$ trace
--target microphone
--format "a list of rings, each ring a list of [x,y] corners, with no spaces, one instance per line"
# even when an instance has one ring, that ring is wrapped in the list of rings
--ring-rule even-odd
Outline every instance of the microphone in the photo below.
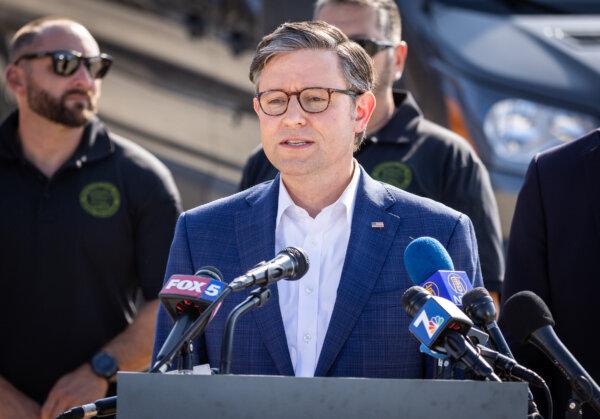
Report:
[[[482,287],[476,287],[464,294],[462,299],[464,311],[474,322],[477,326],[485,328],[488,332],[494,346],[500,353],[499,354],[484,347],[480,347],[480,354],[490,363],[510,376],[519,379],[524,380],[533,385],[540,387],[545,387],[546,383],[540,376],[533,371],[519,365],[514,359],[514,357],[496,321],[497,312],[492,298],[487,290]],[[528,388],[528,412],[531,417],[541,417],[534,399],[532,392]]]
[[[472,289],[472,285],[467,275],[464,271],[455,271],[453,262],[450,256],[442,244],[434,238],[425,236],[416,239],[409,243],[404,252],[404,261],[406,269],[413,283],[424,288],[432,294],[449,300],[459,307],[462,307],[462,296],[467,292]]]
[[[116,413],[117,396],[113,396],[97,400],[93,403],[88,404],[72,408],[59,415],[56,419],[80,419],[90,417],[100,417],[117,414]]]
[[[478,353],[465,337],[468,330],[472,327],[473,323],[458,307],[448,300],[432,295],[422,287],[413,286],[403,294],[402,303],[405,310],[409,315],[414,318],[409,327],[410,332],[426,347],[438,352],[445,352],[452,358],[463,363],[478,376],[497,382],[501,381],[492,368]]]
[[[476,287],[464,294],[462,298],[463,305],[463,309],[478,327],[484,327],[487,331],[495,347],[502,355],[515,359],[496,321],[496,309],[492,298],[487,290],[482,287]]]
[[[161,361],[171,352],[175,345],[179,345],[182,337],[194,322],[206,309],[220,295],[227,285],[223,280],[222,275],[216,267],[203,267],[193,275],[172,275],[159,293],[159,298],[168,313],[175,323],[172,329],[156,357],[157,362]],[[201,327],[203,328],[210,319],[208,317]],[[216,307],[211,316],[215,315],[219,307]]]
[[[244,274],[232,280],[228,286],[235,292],[253,286],[265,286],[281,279],[294,280],[300,279],[309,269],[309,261],[308,257],[304,251],[298,248],[292,247],[288,247],[278,253],[275,258],[267,262],[262,262],[255,267]]]
[[[308,258],[302,250],[292,247],[288,247],[277,254],[275,258],[268,262],[262,262],[242,276],[236,278],[224,287],[221,292],[210,296],[215,298],[210,304],[193,322],[183,333],[178,341],[172,340],[174,342],[170,348],[161,348],[161,353],[164,354],[163,359],[158,359],[150,370],[151,373],[159,372],[176,352],[185,342],[189,342],[203,330],[209,318],[221,303],[231,292],[240,291],[253,285],[265,286],[278,280],[286,278],[292,280],[298,279],[306,273],[309,265]]]
[[[459,308],[462,304],[462,294],[473,287],[464,271],[454,271],[454,265],[450,256],[442,244],[434,238],[425,236],[413,240],[406,248],[404,254],[404,263],[409,276],[415,285],[420,285],[432,294],[453,301]],[[423,345],[420,350],[425,353],[438,358],[436,370],[434,377],[446,379],[452,378],[456,371],[440,354],[434,354]],[[468,337],[474,344],[487,342],[487,334],[475,328],[469,328]]]
[[[522,291],[513,295],[505,302],[500,317],[500,322],[505,330],[510,330],[512,337],[520,343],[531,343],[543,352],[561,372],[569,382],[576,397],[583,403],[589,403],[596,412],[600,413],[600,389],[598,385],[565,346],[556,334],[553,328],[555,324],[551,312],[543,300],[532,291]]]
[[[491,365],[499,370],[504,374],[511,378],[525,381],[537,387],[542,387],[546,386],[545,381],[535,372],[517,363],[514,359],[493,350],[483,345],[477,345],[477,348],[481,356]]]

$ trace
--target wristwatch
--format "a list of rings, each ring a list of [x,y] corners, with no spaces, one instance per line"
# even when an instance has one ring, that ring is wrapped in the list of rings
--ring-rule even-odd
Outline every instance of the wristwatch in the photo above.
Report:
[[[91,360],[91,367],[93,372],[100,377],[104,378],[108,380],[112,378],[116,374],[118,370],[118,365],[116,360],[113,356],[106,352],[102,351],[96,353]]]

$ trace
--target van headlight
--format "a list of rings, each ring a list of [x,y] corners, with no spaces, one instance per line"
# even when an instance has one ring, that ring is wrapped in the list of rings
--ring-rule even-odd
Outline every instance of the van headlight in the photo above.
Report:
[[[549,106],[523,99],[505,99],[497,102],[491,106],[484,118],[484,131],[489,143],[498,158],[527,165],[535,154],[553,146],[567,142],[580,137],[597,127],[598,121],[592,116]]]

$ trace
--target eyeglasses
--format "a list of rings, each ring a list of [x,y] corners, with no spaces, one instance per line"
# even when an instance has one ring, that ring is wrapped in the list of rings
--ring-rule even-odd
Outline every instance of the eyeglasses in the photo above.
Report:
[[[256,93],[255,96],[259,101],[260,107],[265,114],[272,116],[278,116],[284,114],[287,110],[291,96],[296,96],[301,107],[305,112],[312,113],[319,113],[325,111],[328,107],[330,103],[332,93],[339,93],[348,95],[354,98],[361,94],[352,90],[346,90],[331,88],[309,87],[296,92],[288,92],[281,90],[272,90]]]
[[[369,56],[373,57],[379,52],[386,49],[395,47],[395,44],[390,42],[372,39],[362,38],[349,38],[354,42],[361,46],[365,50]]]
[[[52,57],[53,69],[54,73],[60,76],[67,77],[73,75],[79,68],[83,61],[91,76],[96,79],[101,79],[106,75],[110,68],[113,61],[112,57],[107,54],[101,54],[97,56],[89,57],[84,57],[80,52],[74,51],[58,50],[60,51],[50,51],[25,54],[15,60],[13,64],[18,65],[19,61],[33,59],[48,57]]]

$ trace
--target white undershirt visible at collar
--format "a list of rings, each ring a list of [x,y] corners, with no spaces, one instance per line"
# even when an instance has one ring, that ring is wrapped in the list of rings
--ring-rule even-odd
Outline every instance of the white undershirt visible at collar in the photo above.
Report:
[[[315,370],[336,300],[337,292],[349,240],[360,172],[358,164],[354,160],[354,170],[350,183],[335,202],[322,210],[315,218],[310,217],[308,212],[294,203],[280,178],[275,237],[275,253],[289,246],[299,247],[308,254],[310,264],[308,272],[298,281],[281,281],[277,282],[279,297],[279,302],[289,351],[296,376],[314,376]]]

